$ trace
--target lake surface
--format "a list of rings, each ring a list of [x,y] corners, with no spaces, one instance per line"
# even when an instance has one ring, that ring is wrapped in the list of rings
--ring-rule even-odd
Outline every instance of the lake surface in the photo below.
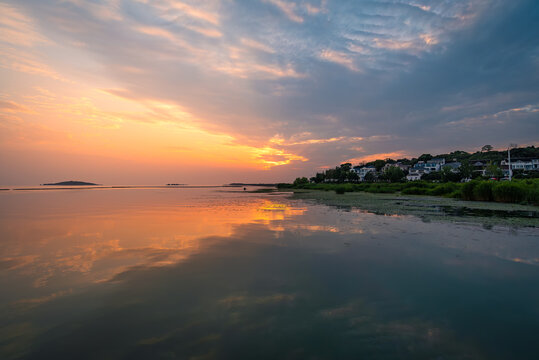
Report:
[[[289,200],[286,194],[247,193],[235,188],[130,188],[124,189],[0,191],[0,359],[489,359],[538,359],[539,347],[539,228],[487,228],[476,225],[424,222],[412,216],[383,216],[352,209],[338,209],[301,200]]]

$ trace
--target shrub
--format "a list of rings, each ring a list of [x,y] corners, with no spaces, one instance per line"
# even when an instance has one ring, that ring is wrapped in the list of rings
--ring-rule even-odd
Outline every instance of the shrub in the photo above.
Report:
[[[427,193],[427,189],[426,188],[418,187],[410,187],[402,190],[402,194],[409,195],[424,195]]]
[[[464,183],[461,189],[461,195],[462,199],[467,200],[473,200],[474,198],[474,194],[473,194],[475,186],[480,182],[476,181],[469,181],[471,182]]]
[[[305,177],[299,177],[294,180],[293,185],[297,186],[298,185],[302,185],[309,184],[309,180]]]
[[[492,192],[493,197],[495,201],[502,202],[508,202],[519,203],[526,200],[527,191],[524,185],[519,183],[513,182],[502,182],[493,187]],[[531,194],[532,190],[527,192]]]
[[[338,185],[340,186],[336,186],[335,189],[336,194],[344,194],[346,191],[346,187],[343,185]]]
[[[427,194],[432,195],[438,196],[448,194],[453,192],[457,189],[457,185],[453,183],[445,183],[436,186],[428,191]]]
[[[534,188],[529,190],[528,190],[526,198],[526,200],[530,203],[537,205],[539,205],[539,190],[538,188]]]
[[[426,182],[422,181],[415,181],[413,182],[409,182],[405,184],[404,183],[404,188],[412,188],[410,187],[419,188],[428,188],[432,186],[431,183]]]
[[[395,193],[396,191],[393,187],[386,185],[376,184],[372,184],[370,187],[365,190],[366,191],[372,193]]]
[[[492,193],[493,186],[493,182],[489,181],[482,181],[475,186],[473,190],[473,200],[484,201],[492,201],[493,199],[493,191]]]

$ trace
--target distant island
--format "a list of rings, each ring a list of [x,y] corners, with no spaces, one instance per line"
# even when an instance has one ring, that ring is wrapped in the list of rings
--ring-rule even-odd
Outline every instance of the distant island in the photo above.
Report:
[[[43,186],[80,186],[97,185],[101,185],[95,183],[79,181],[75,181],[71,180],[73,181],[66,181],[54,183],[50,183],[40,184]]]

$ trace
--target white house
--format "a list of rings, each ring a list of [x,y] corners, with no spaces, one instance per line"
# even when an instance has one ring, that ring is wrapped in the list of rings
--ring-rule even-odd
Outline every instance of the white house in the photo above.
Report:
[[[421,177],[424,172],[422,171],[413,171],[415,172],[410,171],[410,172],[406,177],[407,180],[410,181],[416,181],[421,180]]]
[[[359,176],[360,180],[360,181],[364,181],[365,175],[369,172],[376,172],[376,168],[374,167],[366,167],[368,166],[361,167],[357,166],[353,168],[350,170],[354,172]]]
[[[430,172],[435,171],[440,171],[443,165],[445,165],[445,159],[443,158],[434,158],[425,162],[424,169]]]
[[[461,165],[461,163],[456,161],[448,163],[442,166],[442,168],[446,168],[447,167],[451,169],[451,172],[456,173],[458,172]]]
[[[395,167],[399,168],[404,171],[408,171],[410,167],[409,165],[406,165],[399,162],[391,164],[392,163],[386,163],[383,168],[382,171],[385,171],[391,167]]]
[[[409,181],[413,181],[420,180],[422,175],[430,173],[430,171],[421,166],[418,168],[414,167],[410,169],[408,174],[405,178]]]
[[[511,161],[511,169],[514,170],[539,170],[539,159],[516,159]],[[507,160],[502,160],[500,164],[503,171],[506,176],[509,174],[509,164]]]
[[[514,170],[539,170],[539,159],[516,159],[512,161],[511,162],[511,169]],[[508,161],[506,160],[502,160],[501,162],[501,166],[507,168],[508,168]]]
[[[484,176],[486,172],[487,165],[487,161],[482,160],[478,160],[471,164],[473,168],[473,172],[480,175]]]

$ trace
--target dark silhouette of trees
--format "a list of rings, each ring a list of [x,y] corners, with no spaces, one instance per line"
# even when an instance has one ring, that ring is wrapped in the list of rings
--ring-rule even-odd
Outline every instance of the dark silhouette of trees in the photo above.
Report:
[[[423,161],[425,162],[432,159],[434,157],[430,154],[422,154],[418,159],[418,161]]]
[[[391,182],[399,182],[403,180],[405,175],[404,171],[398,167],[395,166],[391,166],[385,170],[381,177],[381,179]]]
[[[376,180],[376,175],[372,172],[367,172],[364,177],[364,180],[367,182],[372,182]]]
[[[299,177],[294,180],[293,185],[297,185],[308,184],[309,182],[309,180],[305,177]]]
[[[375,160],[373,164],[376,169],[377,173],[378,172],[383,168],[386,163],[384,160]]]

